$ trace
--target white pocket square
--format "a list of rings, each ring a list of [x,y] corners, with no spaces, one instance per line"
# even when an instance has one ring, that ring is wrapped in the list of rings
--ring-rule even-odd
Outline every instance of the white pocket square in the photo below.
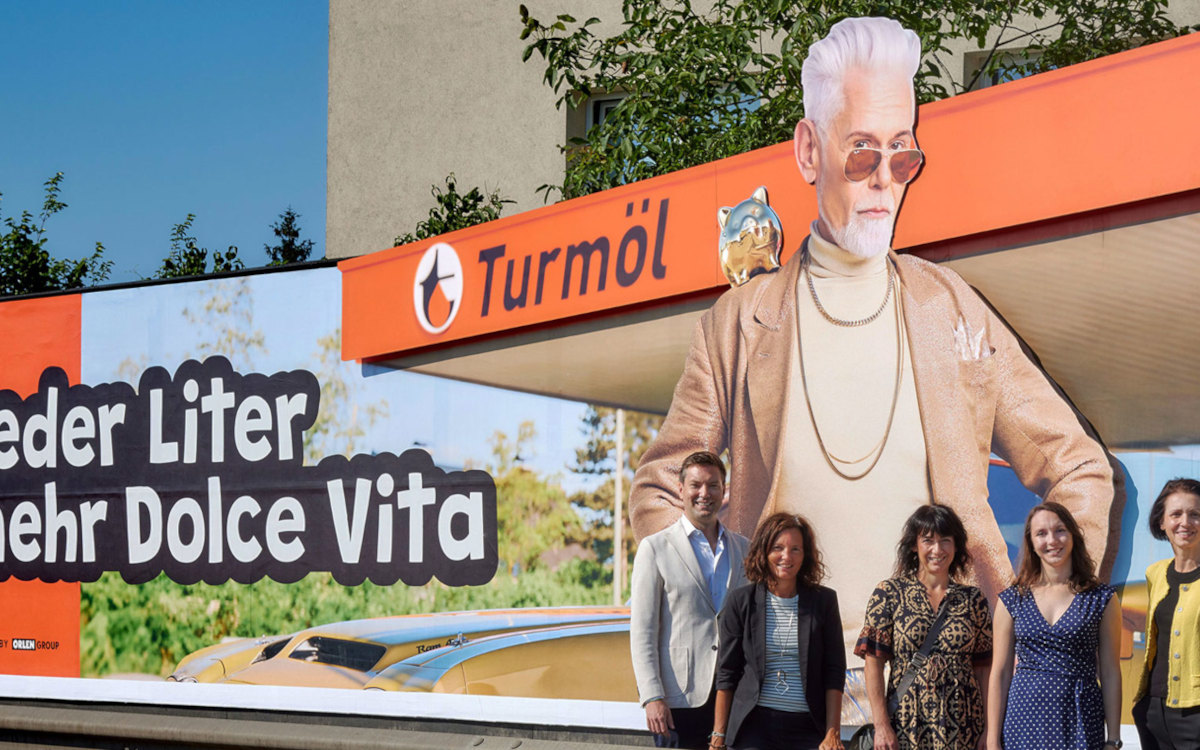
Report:
[[[954,330],[955,346],[961,360],[968,361],[981,360],[991,355],[992,349],[984,340],[984,330],[972,331],[970,324],[960,313],[957,325]]]

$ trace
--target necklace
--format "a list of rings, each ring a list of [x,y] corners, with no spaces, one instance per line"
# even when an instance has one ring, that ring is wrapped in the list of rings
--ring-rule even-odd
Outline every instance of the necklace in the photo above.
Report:
[[[884,297],[876,311],[867,317],[857,320],[844,320],[831,315],[822,304],[818,296],[810,269],[811,255],[805,256],[803,269],[814,305],[821,314],[828,322],[841,327],[858,327],[866,325],[876,320],[883,313],[893,292],[894,280],[894,270],[890,259],[886,262],[887,272],[887,287]]]
[[[796,632],[798,601],[795,609],[789,607],[790,617],[786,628],[781,628],[777,626],[773,634],[773,639],[777,655],[781,658],[785,658],[788,654],[790,643],[789,633]],[[787,680],[787,672],[782,669],[776,670],[777,687],[785,694],[789,691],[790,686]],[[773,595],[775,599],[771,605],[777,616],[781,616],[784,605],[778,602],[785,601],[780,597]]]
[[[903,346],[902,311],[900,295],[896,293],[894,300],[896,319],[896,370],[893,396],[886,425],[881,438],[865,455],[857,459],[844,459],[836,456],[827,448],[814,412],[808,386],[803,349],[803,337],[799,331],[799,319],[797,323],[797,343],[803,389],[807,408],[818,444],[830,468],[842,478],[852,481],[863,478],[872,471],[880,459],[887,442],[894,419],[902,379],[903,363]],[[865,325],[878,317],[882,313],[882,308],[867,319],[852,322],[838,321],[825,312],[817,300],[806,258],[803,268],[815,303],[826,319],[838,325],[847,326]],[[867,467],[861,473],[853,474],[841,468],[859,464],[874,455]],[[884,300],[885,305],[893,295],[891,294],[893,270],[890,260],[888,264],[889,280],[888,293]]]

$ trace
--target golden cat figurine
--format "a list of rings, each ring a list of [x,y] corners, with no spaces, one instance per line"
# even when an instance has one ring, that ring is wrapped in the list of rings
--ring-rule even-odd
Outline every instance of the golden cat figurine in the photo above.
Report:
[[[769,205],[765,186],[759,186],[750,198],[733,207],[721,207],[717,216],[721,231],[719,237],[719,256],[723,271],[732,286],[740,286],[759,273],[769,273],[779,269],[783,234],[780,218]]]

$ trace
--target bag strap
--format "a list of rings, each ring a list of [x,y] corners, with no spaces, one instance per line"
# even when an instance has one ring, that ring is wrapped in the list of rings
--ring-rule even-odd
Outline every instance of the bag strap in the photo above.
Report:
[[[888,702],[888,708],[889,714],[894,714],[898,708],[900,702],[914,682],[918,672],[927,662],[937,639],[945,623],[949,607],[946,601],[949,595],[947,592],[937,615],[926,636],[919,650],[912,658],[908,666],[897,685],[896,691]]]

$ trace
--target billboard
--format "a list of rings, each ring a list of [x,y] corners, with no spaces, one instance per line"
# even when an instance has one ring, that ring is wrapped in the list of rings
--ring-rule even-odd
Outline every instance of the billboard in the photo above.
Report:
[[[612,600],[596,550],[604,513],[585,518],[572,510],[604,483],[571,470],[588,406],[341,361],[340,273],[327,267],[0,303],[4,365],[0,393],[0,593],[6,614],[0,647],[0,674],[166,679],[191,654],[214,646],[249,660],[261,655],[263,643],[315,626],[387,616],[532,605],[599,605]],[[288,684],[363,684],[363,665],[387,641],[411,640],[387,661],[477,640],[478,633],[561,625],[560,618],[535,612],[444,623],[411,636],[376,619],[356,636],[332,633],[300,639],[293,664],[333,664],[351,678],[302,673]],[[575,614],[575,621],[621,621],[619,614]],[[372,642],[365,654],[341,653],[365,640]],[[194,668],[179,678],[209,679]]]
[[[0,672],[14,674],[195,681],[637,700],[628,658],[628,609],[610,607],[612,579],[612,409],[344,361],[340,353],[341,291],[339,269],[326,267],[0,302],[5,379],[0,404],[0,591],[7,617],[0,638]],[[1120,454],[1127,501],[1116,525],[1112,581],[1126,584],[1122,652],[1128,694],[1135,682],[1145,630],[1144,568],[1170,550],[1150,537],[1144,518],[1163,480],[1200,472],[1195,451]],[[1005,463],[994,459],[987,474],[988,513],[1010,562],[1015,560],[1026,510],[1037,501]],[[627,433],[638,457],[657,436],[662,417],[632,414]],[[602,678],[580,682],[578,675],[589,668]]]
[[[8,615],[0,635],[2,673],[616,700],[635,704],[626,608],[611,605],[615,560],[631,558],[633,540],[615,549],[614,501],[632,481],[632,523],[640,537],[655,532],[679,514],[672,477],[681,454],[704,448],[727,452],[732,469],[726,523],[747,535],[772,508],[826,514],[822,535],[843,600],[847,641],[856,634],[869,585],[887,576],[904,504],[892,502],[894,472],[884,470],[848,510],[809,494],[783,438],[795,414],[829,426],[838,419],[820,403],[780,397],[799,378],[836,391],[849,360],[803,372],[792,358],[797,304],[808,304],[796,253],[815,215],[815,195],[799,180],[789,143],[329,266],[0,302],[0,602]],[[969,521],[992,597],[1010,576],[1034,488],[1048,495],[1061,490],[1046,455],[1108,490],[1072,493],[1104,570],[1123,590],[1122,660],[1127,704],[1143,659],[1146,622],[1145,566],[1170,554],[1146,527],[1148,508],[1166,478],[1200,472],[1194,447],[1118,455],[1115,463],[1000,317],[940,267],[904,259],[881,299],[896,304],[895,369],[888,359],[882,406],[863,398],[863,409],[926,431],[890,443],[911,466],[929,466],[928,484],[904,502],[951,501]],[[1048,110],[1061,85],[1137,90],[1162,48],[1065,72],[931,105],[921,112],[922,143],[941,156],[913,186],[895,242],[941,260],[954,240],[1005,231],[1196,190],[1195,175],[1146,169],[1119,183],[1072,171],[1091,191],[1029,179],[1022,165],[997,164],[984,183],[970,168],[980,140],[1095,151],[1086,137],[1067,142],[1019,112]],[[617,420],[613,408],[391,370],[389,360],[480,342],[492,346],[513,331],[553,338],[559,327],[657,306],[713,301],[686,357],[672,365],[683,375],[667,421],[650,413]],[[728,292],[716,250],[719,208],[738,205],[765,183],[787,228],[783,269]],[[613,482],[616,424],[639,470]],[[949,224],[941,207],[955,190],[984,215],[958,212]],[[846,722],[862,721],[861,682],[852,681]],[[601,353],[622,368],[636,364],[636,345]],[[818,427],[806,436],[839,475]],[[884,461],[872,431],[856,454]],[[1081,159],[1102,174],[1104,160]],[[1097,111],[1105,99],[1082,96]],[[900,406],[901,389],[917,395]]]

